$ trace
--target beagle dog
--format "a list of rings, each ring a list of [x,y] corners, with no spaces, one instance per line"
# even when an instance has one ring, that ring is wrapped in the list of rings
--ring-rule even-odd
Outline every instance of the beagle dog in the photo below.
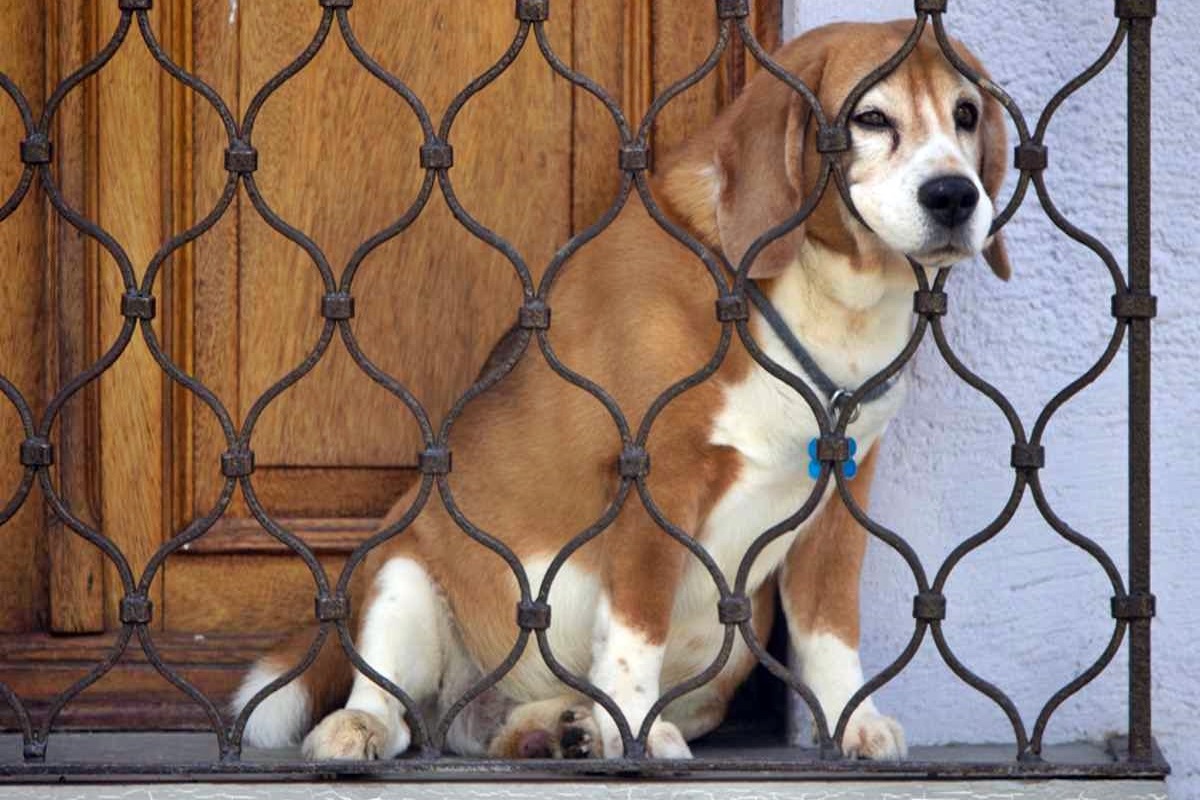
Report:
[[[513,568],[463,528],[494,536],[518,557],[535,598],[560,550],[577,535],[611,523],[556,567],[548,599],[553,614],[545,638],[558,665],[608,694],[636,737],[657,698],[715,662],[727,631],[718,618],[719,589],[705,564],[662,526],[704,548],[731,586],[742,567],[754,632],[765,642],[779,591],[799,676],[817,700],[831,730],[863,680],[859,657],[860,572],[867,536],[830,485],[809,516],[791,530],[781,525],[805,506],[813,489],[811,443],[818,434],[817,418],[800,393],[772,374],[715,318],[716,281],[700,261],[633,199],[605,233],[576,252],[554,284],[545,352],[527,330],[513,328],[487,367],[503,378],[469,402],[450,433],[453,466],[446,495],[435,491],[409,526],[372,552],[353,584],[355,645],[364,660],[419,704],[428,730],[474,685],[504,662],[520,636],[514,609],[521,596]],[[753,308],[747,324],[763,356],[809,384],[826,404],[829,383],[852,391],[893,361],[912,333],[915,280],[909,256],[930,271],[982,254],[1002,279],[1010,274],[1003,240],[989,235],[1008,151],[1001,106],[954,69],[927,30],[908,59],[861,98],[850,117],[851,148],[839,155],[857,216],[831,184],[805,222],[758,253],[748,275],[777,312],[774,322]],[[796,214],[822,174],[814,114],[798,93],[762,70],[708,129],[665,160],[652,186],[668,218],[736,267],[761,234]],[[307,759],[389,759],[409,749],[413,734],[402,704],[351,665],[333,636],[307,671],[256,705],[245,728],[245,743],[265,748],[302,744]],[[553,675],[532,636],[510,670],[453,718],[445,743],[459,754],[505,757],[618,757],[624,753],[619,727],[609,713]],[[883,24],[838,24],[811,31],[780,49],[777,62],[812,88],[828,115],[835,116],[855,85],[906,41],[912,21]],[[671,702],[649,726],[644,748],[651,758],[688,758],[688,742],[720,725],[732,694],[757,662],[739,634],[724,665],[711,681]],[[903,402],[904,377],[860,407],[846,434],[858,441],[857,475],[848,487],[865,509],[880,436]],[[840,747],[846,756],[896,760],[907,753],[902,728],[866,698],[850,715]],[[237,695],[236,710],[301,660],[315,637],[311,629],[254,665]],[[623,442],[648,424],[646,475],[636,486],[622,480],[617,465]],[[625,432],[598,394],[563,379],[566,373],[603,388],[626,420]],[[401,521],[418,500],[416,487],[397,502],[383,524]],[[684,390],[680,382],[724,355],[715,373]],[[774,537],[748,559],[751,544],[775,526]],[[962,57],[982,74],[978,61],[958,45]]]

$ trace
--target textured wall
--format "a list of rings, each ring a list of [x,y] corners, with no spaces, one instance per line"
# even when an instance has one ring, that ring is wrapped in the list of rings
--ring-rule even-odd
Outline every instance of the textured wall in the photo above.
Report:
[[[1200,797],[1198,700],[1200,641],[1197,522],[1200,517],[1200,375],[1194,356],[1200,344],[1200,316],[1188,273],[1194,277],[1200,214],[1195,172],[1199,3],[1161,2],[1154,47],[1155,287],[1161,310],[1154,329],[1154,583],[1160,610],[1155,626],[1155,731],[1173,765],[1172,796]],[[1097,563],[1054,534],[1037,513],[1028,492],[1015,520],[1005,531],[959,565],[948,585],[947,639],[962,661],[1009,693],[1030,725],[1047,698],[1100,654],[1110,637],[1109,586]],[[1049,398],[1098,359],[1113,328],[1108,305],[1114,287],[1099,259],[1052,228],[1031,193],[1008,229],[1015,278],[1002,285],[980,264],[962,264],[950,282],[949,340],[963,361],[1008,395],[1028,430]],[[888,439],[872,513],[911,541],[930,570],[959,542],[982,528],[1002,509],[1012,485],[1008,451],[1011,436],[1000,410],[953,375],[927,342],[915,367],[915,390]],[[952,31],[980,54],[1032,123],[1053,93],[1101,53],[1115,29],[1112,0],[1034,0],[1016,3],[953,0],[947,21]],[[1125,570],[1126,472],[1126,362],[1122,353],[1106,375],[1062,409],[1048,426],[1045,483],[1054,510],[1069,524],[1103,544]],[[1048,132],[1050,193],[1068,218],[1099,237],[1125,263],[1124,57],[1060,109]],[[951,676],[928,639],[912,666],[879,694],[882,708],[901,717],[913,742],[1000,741],[1013,735],[998,707]],[[873,541],[866,573],[865,667],[876,672],[899,653],[911,632],[912,579],[898,555]],[[1100,737],[1126,727],[1125,660],[1122,654],[1103,676],[1061,707],[1047,731],[1050,741]],[[912,17],[912,0],[788,0],[787,17],[794,33],[836,19]]]

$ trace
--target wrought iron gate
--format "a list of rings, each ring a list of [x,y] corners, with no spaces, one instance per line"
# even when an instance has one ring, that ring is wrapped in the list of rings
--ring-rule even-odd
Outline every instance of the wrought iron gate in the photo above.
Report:
[[[19,109],[26,133],[18,154],[24,166],[20,183],[0,208],[0,223],[28,198],[36,180],[56,212],[111,255],[124,282],[123,328],[100,359],[58,391],[37,419],[30,400],[0,374],[0,391],[19,414],[25,438],[18,454],[25,478],[0,511],[0,526],[32,499],[35,483],[54,515],[113,562],[124,588],[120,631],[107,657],[61,695],[39,722],[10,688],[0,684],[0,694],[19,720],[24,757],[0,764],[0,776],[21,778],[103,774],[202,775],[370,773],[429,779],[453,775],[591,774],[720,776],[738,772],[775,777],[838,774],[997,776],[1160,776],[1166,770],[1151,737],[1150,630],[1155,607],[1150,581],[1150,324],[1157,308],[1150,284],[1150,35],[1156,0],[1116,0],[1114,36],[1094,63],[1055,94],[1033,127],[1004,89],[975,73],[954,50],[943,23],[953,0],[916,0],[913,30],[904,46],[860,83],[840,109],[824,109],[809,88],[774,62],[747,25],[748,0],[715,0],[720,29],[709,58],[654,100],[644,120],[630,120],[604,89],[563,61],[548,44],[552,0],[517,0],[515,37],[500,60],[461,91],[436,125],[419,97],[372,58],[355,39],[353,0],[315,0],[319,23],[310,45],[257,92],[240,121],[216,91],[175,63],[159,44],[146,16],[153,0],[102,0],[120,6],[120,24],[94,58],[57,87],[40,112],[30,107],[20,87],[0,73],[0,88]],[[1005,106],[1019,134],[1014,163],[1021,175],[1014,194],[995,220],[994,231],[1007,224],[1031,188],[1055,226],[1103,260],[1114,284],[1112,338],[1099,361],[1051,400],[1028,431],[1007,398],[957,359],[942,328],[950,308],[945,269],[931,283],[916,263],[915,328],[904,351],[829,418],[811,387],[766,358],[751,336],[746,282],[749,268],[763,248],[802,223],[831,184],[853,208],[838,154],[851,146],[847,122],[858,99],[899,65],[929,28],[954,67]],[[140,275],[119,241],[65,202],[56,184],[51,124],[66,95],[139,39],[166,72],[204,98],[221,118],[227,135],[225,191],[206,217],[162,246]],[[736,336],[761,365],[806,399],[821,427],[820,476],[805,506],[757,539],[731,581],[697,542],[659,515],[647,488],[645,446],[653,421],[668,403],[715,373]],[[504,544],[472,524],[453,504],[449,436],[466,403],[496,383],[534,348],[564,380],[590,393],[607,409],[625,444],[619,464],[620,492],[607,512],[559,553],[541,587],[531,585],[520,562]],[[167,542],[138,576],[112,541],[73,513],[50,477],[56,452],[51,432],[64,403],[114,364],[139,333],[165,374],[192,393],[219,421],[228,446],[219,466],[225,482],[218,504]],[[337,337],[364,373],[407,406],[423,432],[420,493],[406,516],[359,545],[336,580],[330,580],[306,543],[272,518],[255,494],[252,435],[266,406],[315,367]],[[718,657],[704,672],[664,693],[638,731],[625,721],[610,697],[557,662],[547,640],[550,583],[569,555],[605,530],[625,502],[643,502],[664,531],[705,565],[720,591],[724,644]],[[412,205],[389,227],[361,245],[339,274],[313,240],[275,213],[256,186],[255,120],[267,99],[313,60],[332,35],[340,35],[358,63],[405,101],[420,124],[426,142],[414,156],[425,177]],[[711,73],[729,47],[745,47],[758,64],[811,103],[819,129],[822,168],[816,189],[793,218],[760,236],[740,264],[729,264],[664,215],[650,191],[648,135],[655,118],[673,99]],[[1011,425],[1013,482],[1010,498],[998,518],[959,545],[932,575],[905,539],[871,518],[850,496],[838,463],[849,458],[845,430],[861,397],[899,372],[929,336],[954,373],[996,405]],[[622,139],[612,167],[623,175],[618,198],[604,216],[561,247],[538,285],[518,250],[472,217],[455,196],[453,128],[463,104],[498,78],[524,48],[537,46],[552,70],[604,103]],[[350,576],[370,550],[404,531],[436,489],[465,535],[491,549],[509,564],[520,586],[519,637],[506,661],[472,689],[441,720],[425,719],[411,699],[357,655],[348,626]],[[662,394],[635,427],[608,393],[559,361],[548,342],[552,288],[565,261],[610,224],[635,191],[660,226],[691,250],[711,274],[722,337],[710,363]],[[155,334],[156,286],[168,257],[213,228],[241,189],[266,223],[307,252],[324,285],[322,336],[309,357],[257,399],[240,427],[216,395],[172,361]],[[910,565],[915,585],[913,637],[898,658],[863,686],[838,719],[827,719],[809,689],[765,649],[752,628],[745,588],[750,565],[766,544],[806,520],[831,481],[859,523]],[[523,288],[516,347],[462,396],[443,422],[435,423],[407,387],[369,361],[352,332],[355,275],[366,255],[411,226],[438,190],[462,226],[506,257]],[[239,486],[257,522],[307,564],[313,576],[320,633],[304,660],[262,692],[236,720],[225,719],[217,706],[160,657],[148,626],[154,612],[147,591],[166,558],[207,532],[225,511]],[[1007,525],[1027,490],[1049,526],[1100,564],[1112,585],[1113,634],[1101,657],[1051,697],[1030,727],[1006,694],[959,662],[941,630],[950,602],[943,590],[954,566]],[[330,636],[336,636],[354,664],[408,708],[417,754],[397,761],[332,764],[243,758],[241,740],[248,714],[269,693],[301,674]],[[928,635],[953,673],[994,702],[1011,722],[1015,757],[1007,763],[863,763],[841,759],[837,744],[854,708],[909,664]],[[555,675],[608,710],[619,722],[627,758],[612,761],[507,763],[448,758],[441,749],[452,718],[514,665],[521,652],[535,644]],[[1129,574],[1124,577],[1103,548],[1059,519],[1038,480],[1045,461],[1043,434],[1056,410],[1104,372],[1127,342],[1129,357]],[[54,719],[67,703],[111,669],[135,638],[154,668],[206,711],[217,743],[217,758],[169,763],[73,763],[52,759]],[[773,674],[810,706],[820,749],[767,758],[753,756],[664,763],[642,757],[651,721],[672,701],[712,679],[723,666],[738,635]],[[1128,254],[1126,268],[1102,242],[1069,222],[1056,207],[1045,179],[1047,130],[1059,105],[1108,66],[1123,48],[1128,59]],[[1042,737],[1054,711],[1107,667],[1129,637],[1129,732],[1116,759],[1106,764],[1057,763],[1043,756]]]

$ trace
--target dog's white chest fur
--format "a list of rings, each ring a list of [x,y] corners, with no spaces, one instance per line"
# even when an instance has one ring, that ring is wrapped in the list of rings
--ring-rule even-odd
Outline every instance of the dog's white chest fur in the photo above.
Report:
[[[743,459],[737,479],[711,509],[699,537],[733,589],[742,562],[757,538],[796,514],[808,500],[815,484],[809,474],[809,443],[820,432],[812,409],[799,393],[756,364],[740,382],[725,386],[725,404],[712,423],[710,442],[737,450]],[[887,366],[899,353],[912,330],[911,290],[882,286],[880,279],[859,288],[872,309],[860,330],[850,330],[820,306],[810,276],[795,274],[778,279],[771,299],[812,356],[838,385],[855,388]],[[713,615],[719,592],[711,576],[698,559],[690,558],[676,599],[663,672],[679,681],[707,667],[720,649],[724,631]],[[903,402],[906,383],[902,378],[888,393],[864,406],[847,433],[858,442],[860,456],[872,447]],[[790,546],[817,515],[818,507],[799,525],[783,531],[760,551],[750,566],[744,591],[749,597],[782,562]],[[761,319],[751,328],[757,344],[770,359],[812,385],[793,355]],[[834,491],[832,482],[821,502],[827,501]]]
[[[756,364],[741,382],[725,387],[725,406],[713,422],[711,442],[738,450],[744,463],[736,481],[712,509],[700,537],[732,584],[744,555],[756,538],[802,509],[815,484],[809,475],[809,443],[820,433],[812,409],[800,394]],[[912,319],[910,294],[888,289],[878,277],[858,288],[857,302],[874,302],[857,329],[836,318],[815,291],[814,278],[794,268],[778,280],[772,300],[818,364],[841,386],[855,388],[884,368],[900,352],[909,334]],[[873,445],[903,402],[905,383],[902,378],[888,393],[864,406],[847,433],[857,441],[861,456]],[[752,592],[780,562],[798,532],[793,530],[775,539],[754,561],[745,591]],[[798,362],[762,320],[751,329],[760,347],[770,359],[811,384]],[[713,584],[697,563],[684,590],[704,595],[696,600],[706,604],[714,594],[694,584]]]

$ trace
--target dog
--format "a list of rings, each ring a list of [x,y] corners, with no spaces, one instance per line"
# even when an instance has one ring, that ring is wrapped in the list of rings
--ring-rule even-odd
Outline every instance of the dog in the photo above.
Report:
[[[547,641],[558,664],[607,693],[636,734],[661,693],[706,669],[720,653],[726,628],[718,620],[719,589],[703,563],[660,527],[660,519],[704,548],[731,584],[754,539],[800,510],[813,490],[811,443],[819,429],[810,405],[733,340],[715,374],[656,406],[655,398],[720,355],[723,329],[713,312],[718,286],[697,255],[666,233],[642,205],[632,200],[605,233],[576,252],[551,291],[547,356],[528,332],[514,327],[492,360],[495,376],[525,347],[517,366],[468,404],[451,431],[450,496],[433,496],[407,528],[373,551],[353,582],[355,646],[365,660],[420,705],[429,728],[477,682],[503,662],[517,642],[518,583],[511,568],[492,550],[469,537],[454,516],[501,541],[519,558],[535,597],[556,553],[573,537],[610,515],[612,524],[563,562],[552,583]],[[1011,273],[1004,241],[989,233],[1009,154],[1001,105],[954,69],[927,30],[902,65],[862,97],[850,115],[851,148],[839,156],[857,216],[830,185],[806,222],[760,251],[748,274],[778,312],[784,333],[755,309],[747,324],[763,355],[824,392],[784,338],[790,333],[828,379],[851,391],[890,364],[911,336],[916,283],[909,257],[931,271],[981,254],[1001,279]],[[815,116],[800,94],[762,70],[713,124],[666,159],[653,178],[654,195],[670,220],[736,267],[760,234],[794,216],[821,176]],[[816,698],[831,730],[863,680],[859,657],[860,572],[867,536],[831,486],[810,516],[763,547],[745,571],[753,631],[766,641],[778,591],[800,677]],[[302,744],[306,759],[389,759],[409,749],[413,735],[402,704],[353,667],[336,641],[327,641],[309,670],[262,701],[250,714],[243,741],[259,748]],[[620,728],[607,711],[554,677],[531,638],[510,671],[453,719],[445,743],[458,754],[503,757],[613,758],[624,754]],[[815,92],[827,115],[834,117],[855,85],[906,41],[912,21],[884,24],[836,24],[809,32],[784,46],[774,58]],[[719,726],[732,694],[757,662],[740,635],[715,679],[670,703],[648,728],[644,755],[667,759],[691,757],[688,742]],[[857,477],[847,485],[858,506],[866,508],[881,435],[903,402],[904,376],[862,406],[846,432],[858,442]],[[866,698],[849,717],[840,746],[847,757],[896,760],[907,755],[902,727]],[[623,484],[616,465],[624,442],[617,421],[597,395],[563,379],[570,373],[602,387],[627,419],[629,439],[652,411],[645,481],[614,506]],[[235,699],[235,710],[301,660],[315,637],[311,629],[259,661],[247,675]],[[397,502],[383,524],[401,521],[416,500],[416,487]],[[979,61],[956,43],[962,58],[983,75]]]

